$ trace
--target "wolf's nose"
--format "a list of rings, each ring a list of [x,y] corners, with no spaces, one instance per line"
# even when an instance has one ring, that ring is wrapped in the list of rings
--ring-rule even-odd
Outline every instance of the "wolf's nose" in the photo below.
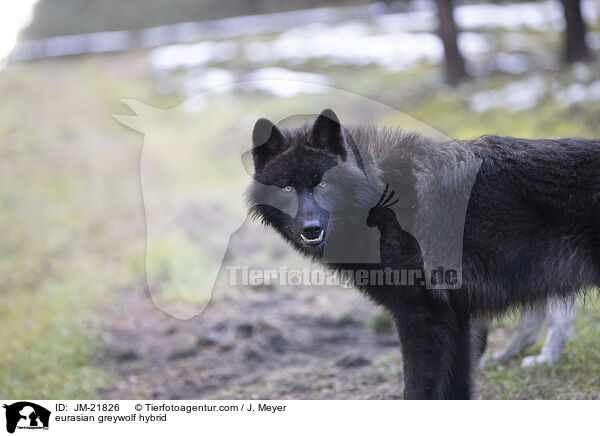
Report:
[[[310,239],[312,238],[316,238],[319,236],[322,229],[318,220],[312,220],[304,222],[304,226],[302,232],[306,237]]]

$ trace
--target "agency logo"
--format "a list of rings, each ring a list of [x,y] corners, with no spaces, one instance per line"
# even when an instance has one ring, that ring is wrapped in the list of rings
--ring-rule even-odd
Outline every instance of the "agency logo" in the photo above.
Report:
[[[51,412],[45,408],[34,403],[25,401],[21,401],[8,405],[2,405],[6,410],[6,428],[9,433],[14,433],[16,429],[48,429],[50,416]]]

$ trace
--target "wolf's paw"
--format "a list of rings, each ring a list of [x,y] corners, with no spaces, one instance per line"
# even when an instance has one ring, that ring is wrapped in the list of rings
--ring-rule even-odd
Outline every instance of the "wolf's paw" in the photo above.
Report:
[[[555,363],[557,359],[554,359],[549,356],[542,354],[535,356],[530,356],[524,357],[521,363],[521,368],[529,368],[535,366],[544,364],[551,365]]]

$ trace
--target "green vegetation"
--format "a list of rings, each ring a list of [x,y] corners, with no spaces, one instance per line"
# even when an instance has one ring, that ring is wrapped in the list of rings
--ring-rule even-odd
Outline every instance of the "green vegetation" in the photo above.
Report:
[[[133,194],[139,189],[134,176],[129,183],[122,177],[128,163],[134,164],[137,150],[124,153],[132,158],[121,161],[110,154],[116,144],[123,145],[123,135],[106,116],[104,103],[111,98],[103,93],[107,88],[106,77],[89,73],[95,69],[88,63],[48,63],[41,65],[13,65],[1,74],[0,91],[5,97],[0,103],[0,134],[4,139],[0,148],[0,230],[4,236],[0,254],[0,296],[0,354],[2,361],[0,368],[0,398],[85,398],[94,396],[95,391],[110,379],[102,364],[99,328],[116,288],[132,283],[133,276],[123,260],[143,252],[143,210]],[[110,179],[119,177],[123,185],[117,186]]]
[[[371,328],[376,334],[388,332],[392,330],[392,321],[390,316],[386,313],[383,313],[375,315],[371,318]]]
[[[351,325],[356,325],[360,324],[360,321],[355,318],[351,313],[347,313],[342,316],[339,320],[340,325],[344,326]]]
[[[600,352],[598,346],[598,339],[600,335],[600,305],[597,299],[590,299],[586,302],[580,302],[571,339],[568,341],[560,361],[551,366],[543,365],[530,368],[520,368],[520,358],[513,359],[505,365],[499,365],[493,362],[488,362],[481,374],[478,386],[481,397],[488,399],[599,399],[600,385]],[[510,334],[514,325],[514,318],[511,322],[498,324],[505,327],[495,331],[491,338],[491,351],[499,349],[501,345],[506,345],[511,338]],[[529,356],[540,352],[544,338],[543,336],[525,353]]]
[[[109,56],[91,56],[12,65],[0,73],[0,157],[0,230],[4,236],[0,252],[0,359],[0,398],[90,398],[113,377],[105,366],[104,335],[116,304],[132,286],[145,286],[145,218],[140,189],[139,160],[142,136],[122,126],[111,117],[112,113],[132,114],[118,100],[130,97],[164,109],[182,102],[182,95],[157,93],[156,79],[143,68],[146,53],[139,52]],[[514,112],[501,107],[481,112],[473,111],[469,100],[477,93],[501,89],[530,75],[497,74],[472,80],[455,89],[438,84],[439,68],[420,64],[412,70],[393,74],[376,65],[344,67],[313,60],[306,64],[280,66],[328,75],[338,87],[382,101],[431,126],[449,137],[465,139],[489,133],[530,137],[567,136],[600,137],[600,101],[562,104],[558,96],[561,90],[580,79],[575,68],[537,72],[546,83],[544,93],[530,109]],[[478,386],[483,398],[596,398],[600,389],[600,353],[598,349],[600,306],[591,296],[578,310],[577,325],[562,360],[552,368],[520,369],[518,359],[504,366],[488,365],[482,372]],[[209,102],[210,111],[189,114],[195,122],[158,127],[158,138],[166,144],[178,139],[210,138],[218,150],[246,151],[248,144],[228,143],[230,125],[244,117],[252,108],[279,113],[303,103],[318,110],[331,104],[327,96],[299,95],[288,99],[249,94]],[[181,292],[181,279],[196,281],[203,271],[192,266],[202,264],[213,226],[200,236],[207,245],[199,247],[194,240],[167,240],[149,261],[151,269],[161,273],[148,278],[159,282],[166,292],[161,296],[163,304],[204,303],[200,296]],[[217,173],[229,174],[226,182],[199,193],[226,211],[238,212],[244,204],[219,201],[219,193],[242,189],[247,175],[236,173],[240,158],[233,153],[217,165],[204,159],[207,150],[195,150],[194,159],[179,156],[182,167],[198,175],[197,183],[208,182]],[[198,193],[184,191],[185,180],[168,171],[168,160],[178,158],[160,151],[149,156],[156,172],[164,175],[165,192],[174,187],[183,192],[173,200],[183,204]],[[348,99],[343,109],[362,116],[361,120],[410,127],[400,113],[364,114],[358,100]],[[490,341],[493,351],[509,341],[515,325],[515,317],[500,322]],[[383,313],[372,318],[370,326],[375,333],[392,330],[391,319]],[[249,253],[249,259],[281,258],[277,246],[267,244],[262,250]],[[589,82],[600,80],[600,70],[591,64],[586,68]],[[173,251],[187,254],[179,264],[172,256]],[[554,49],[556,38],[548,38],[546,49]],[[353,323],[351,314],[343,316],[342,323]]]

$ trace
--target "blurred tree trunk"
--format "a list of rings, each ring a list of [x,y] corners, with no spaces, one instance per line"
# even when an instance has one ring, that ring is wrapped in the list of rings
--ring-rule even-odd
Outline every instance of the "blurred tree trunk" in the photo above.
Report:
[[[457,41],[458,31],[454,20],[452,0],[436,0],[438,12],[438,33],[444,45],[446,71],[447,79],[450,84],[456,84],[462,79],[466,77],[466,73],[464,59],[459,50]]]
[[[589,50],[585,40],[586,29],[581,12],[581,4],[580,0],[561,0],[563,5],[566,24],[566,38],[564,50],[564,57],[567,62],[573,62],[587,58],[589,54]]]

